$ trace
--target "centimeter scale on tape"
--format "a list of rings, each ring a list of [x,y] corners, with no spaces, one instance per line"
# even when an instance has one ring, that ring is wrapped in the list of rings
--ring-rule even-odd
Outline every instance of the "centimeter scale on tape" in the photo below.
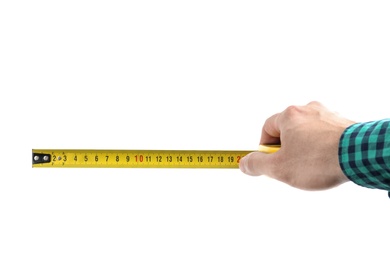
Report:
[[[81,149],[77,150],[65,149],[32,149],[32,167],[83,168],[237,168],[241,158],[253,151],[213,150],[87,150]],[[279,150],[281,146],[275,145],[259,145],[259,151],[265,153],[272,153]]]

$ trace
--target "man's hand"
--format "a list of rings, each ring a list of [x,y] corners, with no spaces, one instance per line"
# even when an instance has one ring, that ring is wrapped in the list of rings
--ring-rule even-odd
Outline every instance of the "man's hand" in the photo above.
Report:
[[[271,154],[266,154],[259,152],[254,152],[249,154],[240,160],[240,169],[245,173],[252,176],[265,175],[286,183],[294,187],[305,190],[320,190],[334,187],[348,181],[348,179],[341,170],[338,159],[338,147],[340,138],[345,129],[355,122],[341,117],[330,111],[321,104],[317,102],[312,102],[305,106],[291,106],[282,112],[274,115],[267,119],[263,127],[260,144],[281,144],[281,148],[278,152]]]

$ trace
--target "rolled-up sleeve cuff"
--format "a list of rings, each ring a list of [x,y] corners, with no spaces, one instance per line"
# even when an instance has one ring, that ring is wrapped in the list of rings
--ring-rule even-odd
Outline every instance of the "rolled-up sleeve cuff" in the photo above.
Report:
[[[342,135],[340,139],[338,153],[340,166],[346,176],[355,183],[363,187],[381,189],[389,191],[389,198],[390,196],[390,119],[384,119],[384,120],[362,123],[357,123],[347,128]]]

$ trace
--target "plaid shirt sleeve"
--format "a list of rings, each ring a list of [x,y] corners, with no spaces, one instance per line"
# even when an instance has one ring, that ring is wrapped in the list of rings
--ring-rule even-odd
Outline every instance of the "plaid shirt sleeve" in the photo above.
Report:
[[[382,120],[355,124],[347,128],[342,135],[340,139],[338,155],[341,168],[347,177],[356,184],[369,188],[383,189],[384,190],[389,191],[389,198],[390,196],[390,119],[386,119]]]

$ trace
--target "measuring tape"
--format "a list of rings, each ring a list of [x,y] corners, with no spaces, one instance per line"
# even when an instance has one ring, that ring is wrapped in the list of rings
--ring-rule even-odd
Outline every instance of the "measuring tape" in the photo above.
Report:
[[[66,150],[56,149],[52,150],[48,149],[32,149],[32,167],[62,167],[85,168],[238,168],[240,159],[252,151],[235,151],[201,150],[74,150],[64,149]],[[260,145],[259,152],[270,153],[276,152],[281,146],[272,146]]]

